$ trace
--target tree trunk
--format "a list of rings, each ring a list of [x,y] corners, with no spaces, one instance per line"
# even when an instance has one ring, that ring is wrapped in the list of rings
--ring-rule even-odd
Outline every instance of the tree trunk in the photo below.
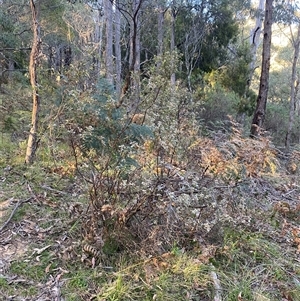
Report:
[[[106,63],[106,79],[107,79],[109,83],[113,84],[113,33],[113,29],[112,8],[112,4],[110,0],[105,0],[105,4],[106,28],[106,52],[105,50],[106,55],[105,59]]]
[[[34,160],[35,155],[38,145],[38,139],[37,135],[38,127],[38,116],[40,104],[38,88],[37,72],[36,71],[38,58],[40,50],[40,26],[38,22],[38,10],[36,4],[34,0],[30,0],[30,4],[32,16],[33,32],[33,39],[32,48],[30,56],[29,67],[30,80],[32,88],[33,98],[32,119],[32,123],[29,135],[26,153],[25,160],[25,164],[32,164]]]
[[[133,98],[131,111],[134,113],[136,112],[138,107],[140,103],[140,67],[141,37],[140,32],[141,34],[141,26],[140,15],[141,13],[139,0],[135,0],[133,6],[133,11],[135,12],[136,18],[135,17],[136,27],[135,44],[134,67],[132,85]]]
[[[164,29],[164,19],[165,9],[162,4],[158,3],[158,20],[157,18],[158,24],[157,38],[158,42],[157,51],[157,55],[160,59],[157,65],[158,70],[160,69],[161,65],[161,60],[163,53],[163,47]]]
[[[256,19],[255,26],[252,30],[250,36],[251,53],[250,72],[248,83],[248,87],[250,87],[255,69],[256,60],[257,54],[257,50],[260,44],[260,37],[262,30],[263,18],[264,4],[264,0],[259,0]]]
[[[97,46],[97,51],[93,60],[93,69],[95,76],[95,78],[99,79],[101,70],[102,50],[103,30],[102,12],[100,9],[96,9],[94,13],[95,30],[94,31],[94,42]]]
[[[130,89],[133,94],[133,99],[131,111],[135,112],[136,109],[139,104],[140,96],[140,83],[139,79],[140,65],[140,13],[141,5],[143,0],[135,0],[132,2],[132,6],[133,16],[130,30],[131,32],[130,36],[131,40],[130,59],[129,59],[131,67],[130,66],[131,78],[131,85]]]
[[[114,23],[115,43],[116,69],[116,88],[117,98],[119,99],[121,92],[121,74],[122,70],[121,51],[121,14],[119,10],[120,9],[115,8],[114,13]]]
[[[133,94],[134,99],[131,104],[131,108],[129,108],[129,112],[135,111],[136,108],[139,103],[139,90],[140,80],[139,76],[140,66],[140,16],[142,5],[144,0],[134,0],[131,4],[132,13],[128,13],[130,21],[130,45],[129,64],[129,68],[125,78],[124,82],[118,107],[123,104],[124,97],[130,89]]]
[[[294,53],[292,69],[291,82],[290,100],[289,121],[285,144],[287,152],[288,151],[290,150],[291,139],[291,135],[294,124],[294,118],[295,118],[297,89],[299,82],[297,79],[297,64],[299,56],[300,40],[300,24],[299,22],[297,36],[296,40],[293,39]]]
[[[160,57],[163,53],[163,47],[164,29],[164,19],[165,9],[161,4],[158,9],[159,9],[158,16],[158,30],[157,34],[158,42],[158,49],[157,53]]]
[[[172,7],[171,8],[171,26],[170,49],[172,54],[175,50],[175,26],[176,12],[176,8]],[[175,78],[175,74],[172,70],[171,79],[171,84],[174,88],[175,87],[176,77]],[[173,61],[172,64],[173,65]],[[173,66],[172,67],[173,70]]]
[[[273,0],[266,0],[265,9],[264,32],[263,46],[262,59],[262,65],[260,81],[259,92],[257,100],[257,103],[252,122],[250,136],[253,137],[258,137],[261,129],[264,123],[265,117],[267,99],[268,95],[269,81],[270,57],[271,51],[272,22]]]

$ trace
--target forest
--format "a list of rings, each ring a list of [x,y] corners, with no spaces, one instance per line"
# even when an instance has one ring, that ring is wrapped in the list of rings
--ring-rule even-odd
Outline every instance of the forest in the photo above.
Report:
[[[0,300],[23,301],[139,301],[300,301],[300,97],[299,92],[300,2],[292,0],[0,0]]]

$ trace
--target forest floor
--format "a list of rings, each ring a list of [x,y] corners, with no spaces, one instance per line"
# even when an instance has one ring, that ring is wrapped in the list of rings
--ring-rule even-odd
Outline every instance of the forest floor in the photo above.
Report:
[[[20,166],[3,166],[0,170],[0,300],[34,300],[38,301],[54,300],[58,301],[87,300],[119,301],[124,300],[213,300],[300,301],[300,174],[289,174],[284,167],[274,173],[245,178],[233,184],[221,185],[217,178],[203,185],[203,189],[209,197],[205,198],[202,205],[204,212],[196,216],[201,220],[201,215],[209,214],[208,208],[212,206],[223,206],[227,208],[227,217],[210,227],[203,236],[199,232],[191,249],[174,244],[169,250],[153,255],[137,251],[137,247],[121,249],[111,244],[103,250],[81,244],[84,216],[87,211],[90,185],[77,175],[68,171],[68,167],[42,168],[35,164],[30,167]],[[155,248],[156,246],[149,244],[146,248]]]

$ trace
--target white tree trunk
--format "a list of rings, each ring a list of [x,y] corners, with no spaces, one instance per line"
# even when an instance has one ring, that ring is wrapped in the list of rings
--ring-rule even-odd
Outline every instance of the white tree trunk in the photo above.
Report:
[[[106,77],[109,82],[109,83],[113,84],[114,83],[113,76],[114,71],[113,56],[113,18],[112,20],[113,15],[112,8],[112,4],[110,0],[105,0],[104,5],[105,3],[105,7],[104,9],[105,13],[106,29],[106,47],[105,51],[106,73]]]
[[[100,10],[95,10],[94,17],[95,26],[94,37],[94,42],[97,48],[97,52],[95,56],[95,58],[94,67],[97,78],[100,76],[101,67],[102,51],[103,30],[103,26],[102,13]]]
[[[257,57],[257,51],[261,41],[261,38],[260,38],[262,30],[264,15],[264,8],[265,0],[259,0],[258,6],[257,9],[257,13],[255,25],[253,29],[251,30],[250,37],[251,53],[252,59],[251,57],[250,70],[250,74],[248,82],[248,86],[250,87],[252,80],[254,72],[256,68],[255,66]]]
[[[175,50],[175,23],[176,13],[175,8],[172,7],[171,10],[171,31],[170,44],[170,48],[172,54]],[[174,88],[176,82],[175,71],[174,73],[172,69],[172,71],[171,76],[171,84]],[[173,63],[172,61],[172,68],[173,70],[174,68]]]
[[[157,50],[157,54],[160,58],[163,54],[163,47],[164,29],[164,19],[165,9],[159,2],[158,7],[158,26],[157,37],[158,43]],[[158,63],[158,68],[160,67],[160,63]]]
[[[116,88],[117,98],[118,100],[121,94],[121,84],[122,86],[121,79],[121,70],[122,66],[121,55],[121,15],[119,10],[116,6],[114,9],[114,31],[115,39],[114,43],[115,47],[115,54],[116,60],[115,64],[116,70]]]
[[[290,100],[289,119],[288,128],[286,136],[285,147],[286,145],[286,150],[289,151],[290,149],[291,140],[291,136],[292,130],[294,126],[294,122],[296,109],[296,99],[298,88],[299,83],[299,79],[297,79],[297,63],[299,58],[300,38],[300,24],[299,22],[296,40],[292,38],[292,39],[294,50],[292,69],[291,82]]]
[[[130,88],[132,95],[132,101],[130,105],[129,112],[135,113],[139,104],[140,100],[140,16],[141,8],[143,0],[133,0],[132,5],[132,18],[130,24],[130,53],[129,60],[130,84]]]
[[[139,10],[137,17],[137,25],[136,44],[136,59],[134,65],[134,84],[135,98],[134,102],[135,102],[134,106],[135,112],[138,107],[140,102],[140,65],[141,45],[141,25],[140,16],[140,12]],[[138,5],[138,0],[135,5],[135,10],[137,9]]]
[[[270,66],[271,46],[272,32],[273,10],[273,0],[266,0],[265,9],[264,32],[263,48],[262,59],[262,64],[260,82],[259,90],[256,107],[251,126],[251,132],[250,136],[254,138],[259,136],[265,119],[266,107],[268,94],[269,84],[269,74]]]

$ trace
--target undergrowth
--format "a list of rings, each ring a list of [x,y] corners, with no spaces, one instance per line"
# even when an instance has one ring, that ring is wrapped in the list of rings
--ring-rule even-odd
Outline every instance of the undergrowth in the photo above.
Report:
[[[230,131],[218,132],[213,135],[183,141],[188,150],[183,153],[170,144],[163,144],[156,137],[127,151],[125,156],[133,158],[134,164],[123,164],[121,156],[110,161],[91,152],[88,158],[82,154],[79,141],[69,148],[64,144],[53,153],[41,149],[37,156],[48,159],[28,167],[19,164],[19,154],[1,161],[1,204],[10,204],[6,209],[2,208],[2,224],[9,219],[11,212],[16,209],[10,221],[0,232],[2,258],[0,269],[0,295],[7,299],[15,295],[17,300],[43,300],[61,298],[68,300],[213,300],[217,294],[224,300],[300,300],[300,265],[298,260],[300,244],[298,184],[298,175],[285,169],[269,139],[265,137],[256,141],[246,138],[233,126]]]

